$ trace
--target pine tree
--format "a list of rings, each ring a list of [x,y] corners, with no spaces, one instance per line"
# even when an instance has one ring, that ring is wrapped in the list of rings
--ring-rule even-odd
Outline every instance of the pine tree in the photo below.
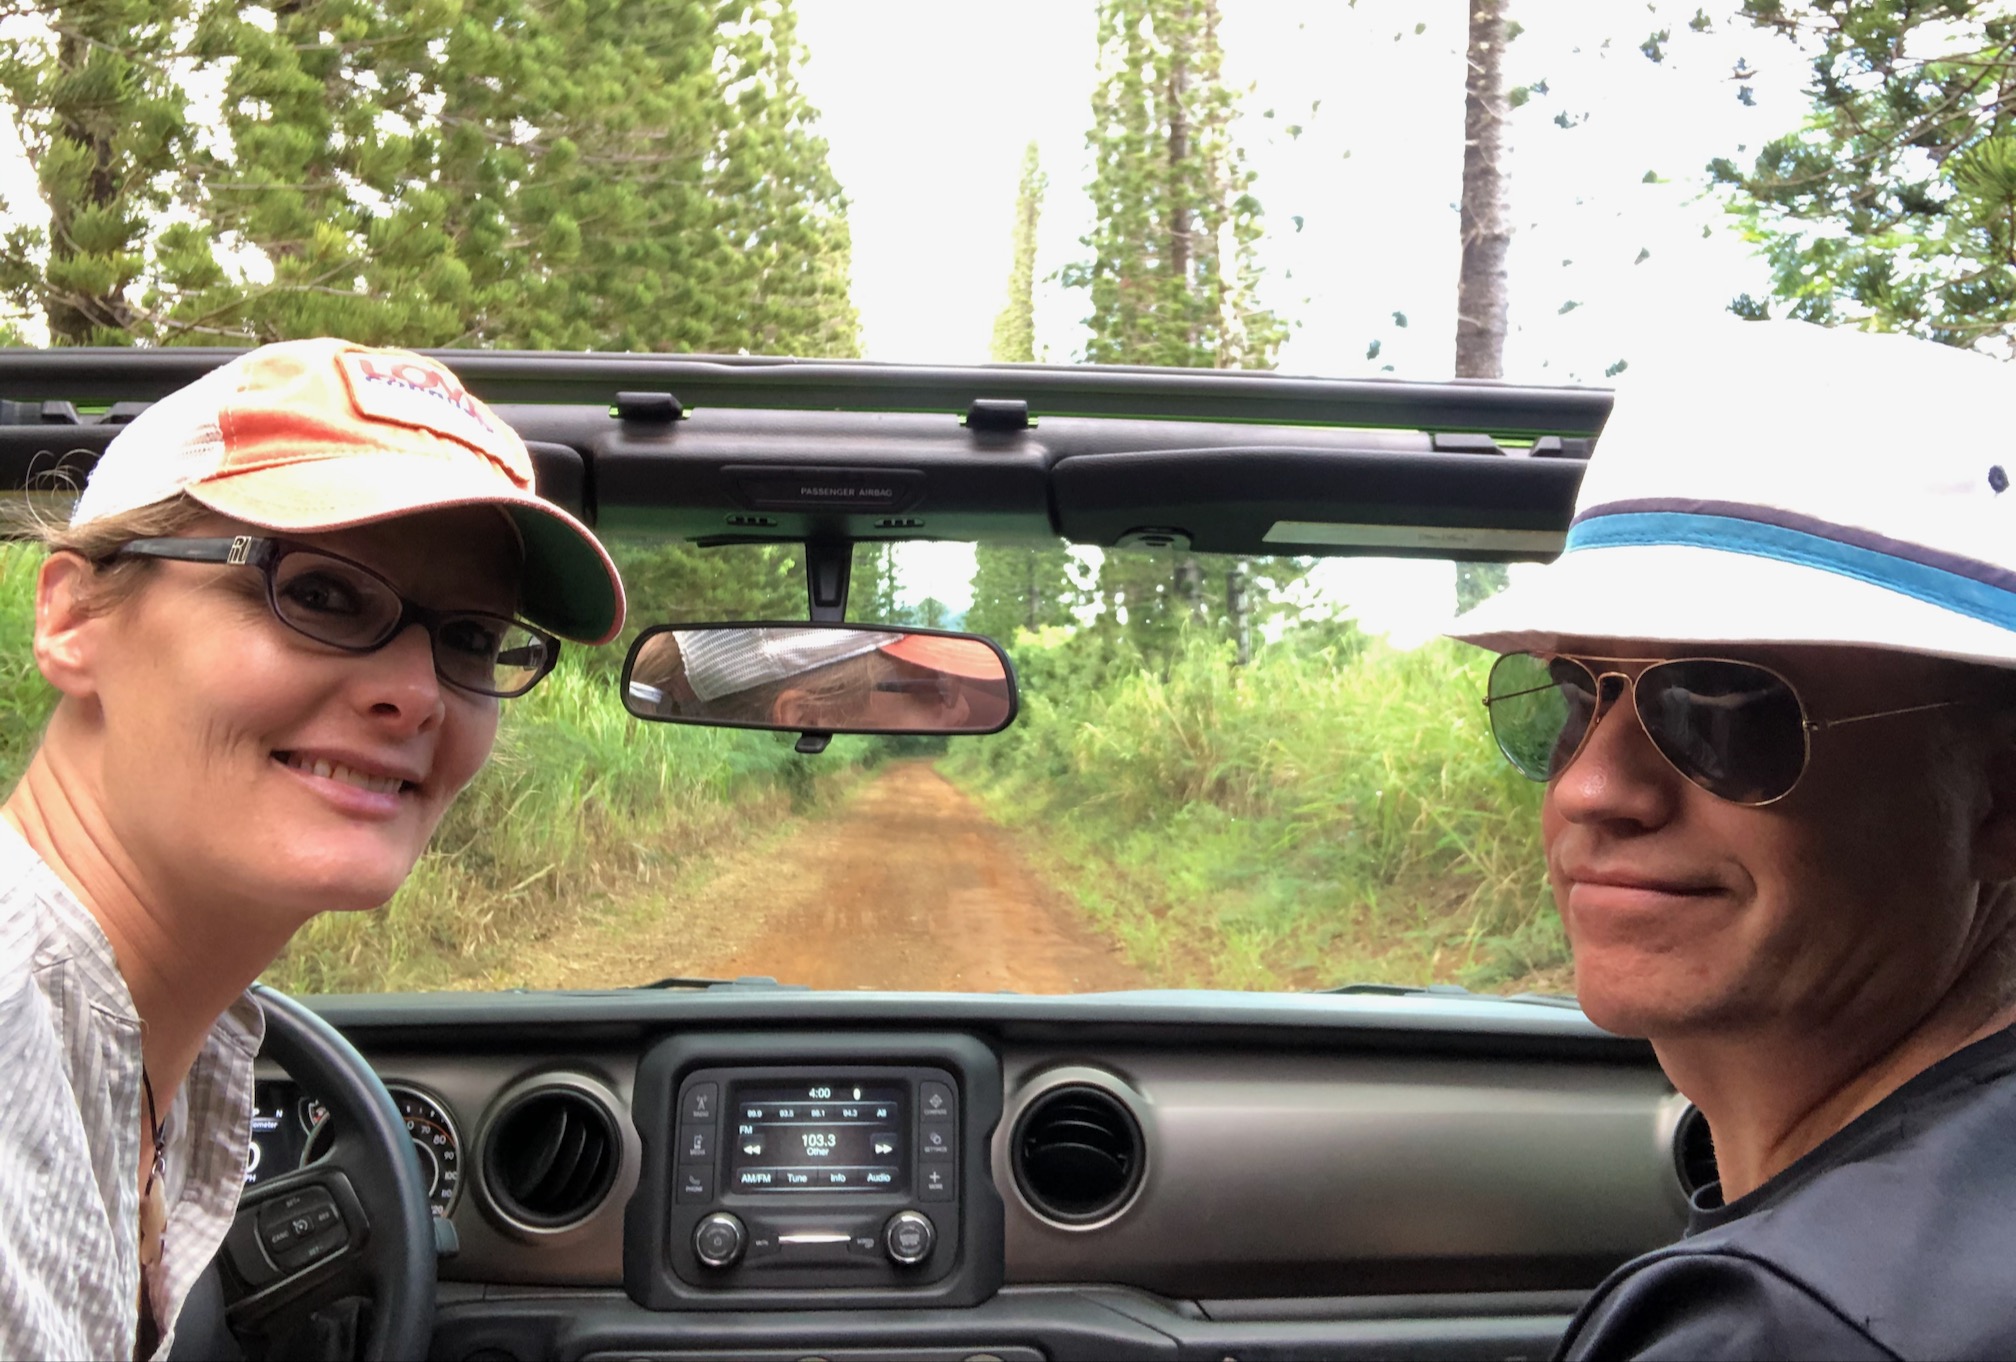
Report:
[[[803,56],[789,0],[411,0],[180,0],[189,8],[139,6],[127,0],[46,0],[34,10],[63,39],[0,42],[0,74],[52,211],[54,236],[17,230],[0,253],[0,286],[23,311],[46,314],[57,339],[229,343],[326,333],[410,345],[777,352],[824,356],[858,352],[844,203],[794,73]],[[223,86],[221,113],[205,137],[190,132],[187,96],[162,73],[184,69]],[[149,241],[147,223],[171,223]]]
[[[966,614],[963,627],[1007,643],[1021,630],[1071,623],[1082,596],[1071,577],[1069,553],[1061,540],[1044,545],[977,544],[972,604]],[[1047,181],[1041,171],[1037,143],[1031,142],[1026,150],[1015,209],[1007,300],[995,323],[990,357],[1001,364],[1034,361],[1034,290],[1037,235]]]
[[[2016,350],[2016,19],[2005,4],[1968,0],[1874,0],[1848,5],[1792,0],[1745,0],[1742,13],[1760,28],[1795,41],[1811,55],[1810,112],[1801,129],[1769,142],[1746,170],[1727,158],[1712,161],[1709,172],[1728,190],[1732,209],[1772,266],[1772,292],[1792,316],[1823,323],[1858,321],[1959,345]],[[1740,315],[1765,315],[1770,305],[1745,295],[1731,305]]]
[[[1066,270],[1065,282],[1089,290],[1092,308],[1087,358],[1095,362],[1229,368],[1271,367],[1286,327],[1256,301],[1261,208],[1252,191],[1254,178],[1231,134],[1235,97],[1222,81],[1217,0],[1102,0],[1099,16],[1101,82],[1093,98],[1094,232],[1083,241],[1093,257]],[[1145,655],[1166,655],[1190,620],[1245,638],[1244,614],[1229,607],[1254,593],[1229,590],[1228,572],[1282,585],[1303,570],[1284,559],[1248,570],[1162,549],[1105,554],[1096,582],[1104,628],[1121,630]]]
[[[1036,359],[1034,344],[1034,287],[1038,229],[1047,180],[1041,170],[1038,144],[1032,140],[1026,148],[1021,179],[1018,190],[1012,238],[1011,263],[1006,302],[995,322],[990,350],[990,359],[1000,363],[1032,362]]]
[[[1502,74],[1504,49],[1509,37],[1505,0],[1469,0],[1465,105],[1465,142],[1460,210],[1461,258],[1458,287],[1455,375],[1460,378],[1501,378],[1508,322],[1507,263],[1511,233],[1505,190],[1503,128],[1510,111]],[[1457,565],[1457,608],[1463,611],[1506,587],[1508,571],[1500,564],[1464,563]]]
[[[205,279],[217,268],[200,236],[178,226],[155,232],[174,196],[174,169],[196,155],[196,137],[187,115],[187,94],[175,83],[164,55],[172,52],[187,6],[150,0],[64,0],[33,8],[38,24],[21,24],[0,42],[0,78],[50,220],[47,228],[15,226],[0,247],[0,290],[21,313],[41,315],[58,345],[123,344],[148,336],[147,320],[128,294],[162,258],[173,273]]]
[[[1090,193],[1097,219],[1093,234],[1083,240],[1093,257],[1066,270],[1066,283],[1089,289],[1092,307],[1087,358],[1093,362],[1227,368],[1270,368],[1286,328],[1256,301],[1259,270],[1254,249],[1260,234],[1260,205],[1251,193],[1254,177],[1231,136],[1234,96],[1222,82],[1217,0],[1102,0],[1099,16],[1101,82],[1094,97],[1094,123],[1088,139],[1097,163]]]

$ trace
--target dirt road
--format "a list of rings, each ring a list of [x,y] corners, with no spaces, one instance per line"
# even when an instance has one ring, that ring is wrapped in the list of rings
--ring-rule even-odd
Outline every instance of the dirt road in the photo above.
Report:
[[[1139,987],[1140,975],[1029,868],[1008,834],[927,763],[901,761],[873,774],[833,813],[758,851],[732,857],[686,900],[614,923],[589,924],[541,946],[543,965],[528,963],[525,982],[535,987],[604,986],[675,974],[733,977],[751,973],[820,988],[1067,992]]]

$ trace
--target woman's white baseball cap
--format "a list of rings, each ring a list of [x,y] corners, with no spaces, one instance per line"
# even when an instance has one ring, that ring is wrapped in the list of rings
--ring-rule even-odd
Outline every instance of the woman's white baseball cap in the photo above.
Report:
[[[616,637],[626,610],[618,569],[590,529],[537,494],[531,458],[521,438],[438,361],[409,351],[370,348],[325,338],[275,343],[253,349],[149,406],[113,439],[93,470],[71,516],[73,526],[185,495],[219,513],[267,530],[302,533],[343,529],[447,507],[495,505],[515,527],[525,551],[521,611],[529,621],[571,640],[598,645]]]
[[[1498,651],[1555,651],[1564,640],[1842,645],[1904,651],[2016,668],[2016,368],[1986,356],[1919,339],[1786,322],[1730,321],[1661,341],[1632,360],[1580,490],[1562,556],[1454,621],[1451,636]]]

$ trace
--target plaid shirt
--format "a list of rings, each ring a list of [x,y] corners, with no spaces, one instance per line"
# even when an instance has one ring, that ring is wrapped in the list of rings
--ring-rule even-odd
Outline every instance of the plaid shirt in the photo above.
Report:
[[[108,941],[92,915],[10,825],[0,821],[0,1124],[0,1358],[132,1358],[136,1347],[141,1273],[138,1252],[142,1054],[140,1021]],[[181,1306],[230,1228],[242,1187],[250,1139],[254,1059],[263,1035],[263,1015],[248,994],[219,1018],[169,1112],[165,1171],[169,1216],[161,1261],[149,1271],[149,1293],[163,1328],[156,1357],[166,1357]]]

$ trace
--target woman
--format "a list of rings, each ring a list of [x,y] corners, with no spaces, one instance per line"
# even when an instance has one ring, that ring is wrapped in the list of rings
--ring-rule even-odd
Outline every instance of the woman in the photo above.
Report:
[[[164,1356],[183,1300],[229,1228],[243,1181],[261,1018],[246,989],[310,917],[383,905],[409,873],[444,811],[489,755],[501,698],[524,692],[551,668],[561,637],[604,643],[620,628],[624,596],[613,565],[587,528],[537,497],[525,445],[442,366],[417,355],[315,339],[258,348],[150,407],[111,442],[64,528],[50,528],[37,590],[34,659],[60,698],[30,766],[0,812],[0,1068],[11,1092],[0,1119],[0,1356]]]

